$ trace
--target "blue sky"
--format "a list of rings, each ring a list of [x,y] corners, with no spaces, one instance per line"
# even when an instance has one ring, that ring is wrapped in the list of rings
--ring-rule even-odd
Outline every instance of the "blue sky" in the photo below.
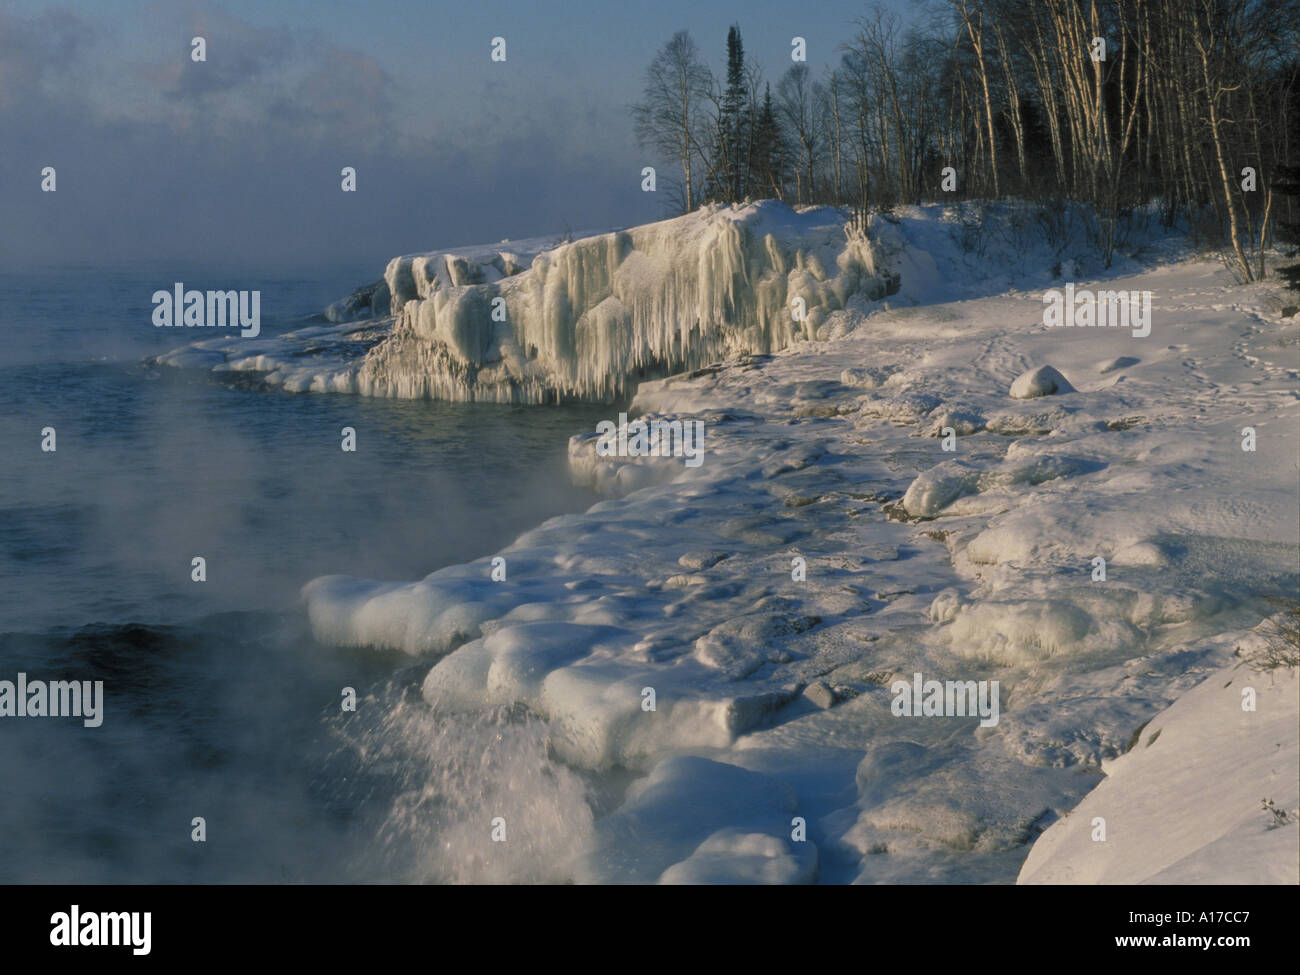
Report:
[[[773,81],[789,66],[790,37],[804,36],[813,68],[831,63],[866,4],[842,2],[592,2],[417,3],[410,0],[73,0],[63,3],[10,0],[0,12],[0,259],[12,264],[63,259],[100,263],[174,259],[276,262],[281,265],[382,260],[394,254],[453,244],[641,222],[661,216],[665,200],[639,191],[640,167],[651,161],[636,146],[626,107],[637,98],[645,66],[674,30],[689,29],[716,70],[720,70],[727,26],[738,20],[748,53]],[[39,193],[39,170],[49,164],[59,172],[56,194]],[[347,164],[358,169],[358,193],[341,193],[338,171]],[[189,40],[198,33],[208,40],[208,62],[191,63]],[[507,62],[490,61],[489,40],[498,34],[507,40]],[[905,17],[913,4],[892,0]]]

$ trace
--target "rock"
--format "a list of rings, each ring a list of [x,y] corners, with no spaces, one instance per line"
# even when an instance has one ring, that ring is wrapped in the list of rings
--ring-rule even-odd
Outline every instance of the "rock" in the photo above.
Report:
[[[684,553],[678,558],[678,563],[685,568],[700,571],[708,569],[729,557],[731,553],[714,550],[697,550]]]
[[[836,695],[826,684],[820,681],[815,681],[804,690],[803,696],[818,707],[824,710],[830,709],[836,702]]]
[[[356,289],[350,295],[331,304],[324,313],[327,320],[334,323],[341,323],[387,315],[389,311],[389,292],[386,282],[381,280]]]
[[[959,409],[945,409],[941,412],[931,414],[930,418],[932,422],[928,430],[928,436],[939,437],[943,436],[943,429],[951,426],[956,436],[969,436],[982,430],[985,425],[985,418],[973,410]]]
[[[1011,397],[1021,399],[1033,398],[1048,395],[1075,392],[1074,388],[1059,371],[1048,365],[1043,365],[1019,376],[1012,384],[1010,390]]]

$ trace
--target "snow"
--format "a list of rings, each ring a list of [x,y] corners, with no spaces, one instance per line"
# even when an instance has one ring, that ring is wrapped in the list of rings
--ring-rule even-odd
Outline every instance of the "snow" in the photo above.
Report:
[[[705,423],[703,464],[689,468],[680,458],[599,456],[595,431],[575,431],[568,448],[573,476],[605,497],[589,511],[548,520],[500,551],[405,584],[327,575],[302,590],[315,636],[348,652],[401,651],[422,674],[420,703],[435,720],[457,721],[518,706],[542,723],[554,768],[604,784],[598,811],[542,869],[533,849],[516,874],[586,881],[1013,882],[1019,874],[1107,879],[1131,860],[1135,876],[1212,876],[1228,853],[1262,864],[1286,832],[1263,830],[1262,797],[1295,804],[1272,769],[1298,777],[1293,745],[1265,769],[1257,740],[1224,733],[1216,746],[1240,759],[1240,789],[1202,789],[1196,805],[1146,809],[1148,774],[1197,794],[1174,774],[1197,721],[1172,721],[1155,745],[1130,748],[1135,732],[1184,697],[1199,710],[1266,611],[1261,593],[1297,592],[1300,327],[1279,315],[1286,299],[1271,280],[1244,287],[1172,238],[1143,238],[1147,265],[1124,257],[1105,276],[1084,247],[1063,253],[1012,211],[989,208],[982,253],[963,251],[953,208],[911,207],[873,221],[867,240],[847,238],[830,212],[762,204],[716,210],[506,257],[500,249],[402,258],[388,266],[396,320],[349,323],[243,346],[202,344],[180,354],[200,367],[250,371],[283,389],[510,400],[614,396],[642,366],[685,371],[638,385],[630,413]],[[1083,285],[1152,292],[1152,330],[1045,328],[1041,291],[1061,285],[1051,267],[1071,261]],[[992,728],[965,717],[897,718],[890,710],[892,680],[919,672],[938,680],[999,680],[1002,715]],[[1078,852],[1073,810],[1094,788],[1116,798],[1108,854]],[[508,322],[483,327],[490,296],[506,298]],[[1053,394],[1021,399],[1007,393],[1027,373],[1026,386]],[[507,558],[510,581],[492,582],[491,557]],[[789,297],[805,297],[810,316],[796,324]],[[1261,689],[1259,719],[1277,712],[1274,696]],[[792,840],[793,818],[806,819],[807,840]],[[1245,426],[1256,430],[1257,450],[1241,450]],[[570,790],[545,808],[573,809]],[[512,875],[498,855],[490,878]]]
[[[1300,701],[1296,667],[1262,674],[1240,661],[1214,673],[1143,727],[1130,751],[1102,765],[1107,777],[1074,809],[1038,838],[1019,875],[1019,884],[1162,884],[1300,884],[1300,789],[1295,772],[1300,761]],[[1289,824],[1277,826],[1273,815],[1261,808],[1265,799],[1289,816]],[[1254,689],[1256,711],[1243,711],[1243,690]],[[1105,840],[1096,839],[1098,818],[1104,821]]]

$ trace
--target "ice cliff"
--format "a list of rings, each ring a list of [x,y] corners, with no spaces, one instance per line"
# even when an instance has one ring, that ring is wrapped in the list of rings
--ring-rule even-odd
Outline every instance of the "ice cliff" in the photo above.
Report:
[[[567,242],[534,252],[509,245],[394,258],[388,265],[371,312],[381,313],[384,296],[395,319],[390,336],[370,350],[353,374],[354,391],[375,396],[534,403],[568,399],[609,400],[622,395],[634,378],[693,369],[739,352],[768,353],[814,335],[826,316],[859,295],[871,301],[897,290],[898,276],[879,272],[868,238],[846,231],[843,213],[827,207],[796,211],[776,200],[741,206],[707,207],[682,217]]]

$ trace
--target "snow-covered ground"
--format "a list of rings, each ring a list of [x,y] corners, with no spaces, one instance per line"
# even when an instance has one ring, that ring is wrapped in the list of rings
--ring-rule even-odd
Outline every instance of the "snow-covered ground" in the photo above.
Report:
[[[1069,815],[1051,827],[1034,846],[1020,874],[1019,883],[1202,884],[1235,883],[1300,884],[1300,776],[1300,711],[1295,668],[1263,674],[1241,661],[1209,676],[1141,730],[1132,749],[1103,766],[1107,778]],[[1268,800],[1277,816],[1263,806]]]
[[[465,381],[491,389],[617,391],[620,361],[721,362],[639,386],[631,412],[705,423],[704,458],[600,456],[596,431],[576,434],[569,445],[573,476],[609,497],[585,513],[551,519],[500,552],[407,584],[328,576],[303,591],[317,637],[346,647],[397,649],[428,663],[422,691],[433,720],[453,721],[520,706],[543,720],[555,776],[532,776],[508,843],[491,842],[492,803],[468,812],[465,861],[494,865],[482,875],[508,879],[511,849],[533,850],[561,818],[569,831],[555,875],[582,881],[1007,882],[1022,879],[1288,880],[1257,865],[1296,840],[1295,824],[1271,830],[1260,799],[1295,805],[1296,741],[1276,729],[1295,679],[1281,674],[1253,714],[1227,716],[1213,689],[1267,611],[1264,595],[1297,592],[1300,545],[1300,330],[1275,282],[1237,286],[1217,262],[1180,253],[1177,242],[1151,235],[1141,259],[1124,258],[1103,279],[1084,249],[1053,251],[1024,212],[990,211],[976,227],[940,207],[908,208],[872,224],[869,243],[831,234],[828,210],[802,214],[768,204],[692,216],[564,247],[502,285],[515,335],[540,343],[536,359],[493,330],[501,358]],[[458,301],[478,302],[476,286],[451,284],[409,297],[396,320],[332,326],[368,336],[360,359],[315,334],[252,344],[221,338],[163,361],[260,372],[287,389],[444,393],[445,349],[483,340]],[[1045,327],[1043,292],[1066,283],[1151,293],[1151,330]],[[924,680],[999,682],[1000,718],[897,715],[894,682]],[[1209,789],[1185,771],[1206,749],[1214,734],[1213,762],[1235,769],[1232,789]],[[572,768],[603,785],[592,817],[571,816]],[[1108,841],[1093,844],[1081,823],[1108,809]],[[787,300],[798,295],[817,313],[791,324]],[[568,313],[546,303],[562,272]],[[366,388],[359,377],[382,366],[391,381]],[[492,556],[504,557],[505,579],[493,580]]]

